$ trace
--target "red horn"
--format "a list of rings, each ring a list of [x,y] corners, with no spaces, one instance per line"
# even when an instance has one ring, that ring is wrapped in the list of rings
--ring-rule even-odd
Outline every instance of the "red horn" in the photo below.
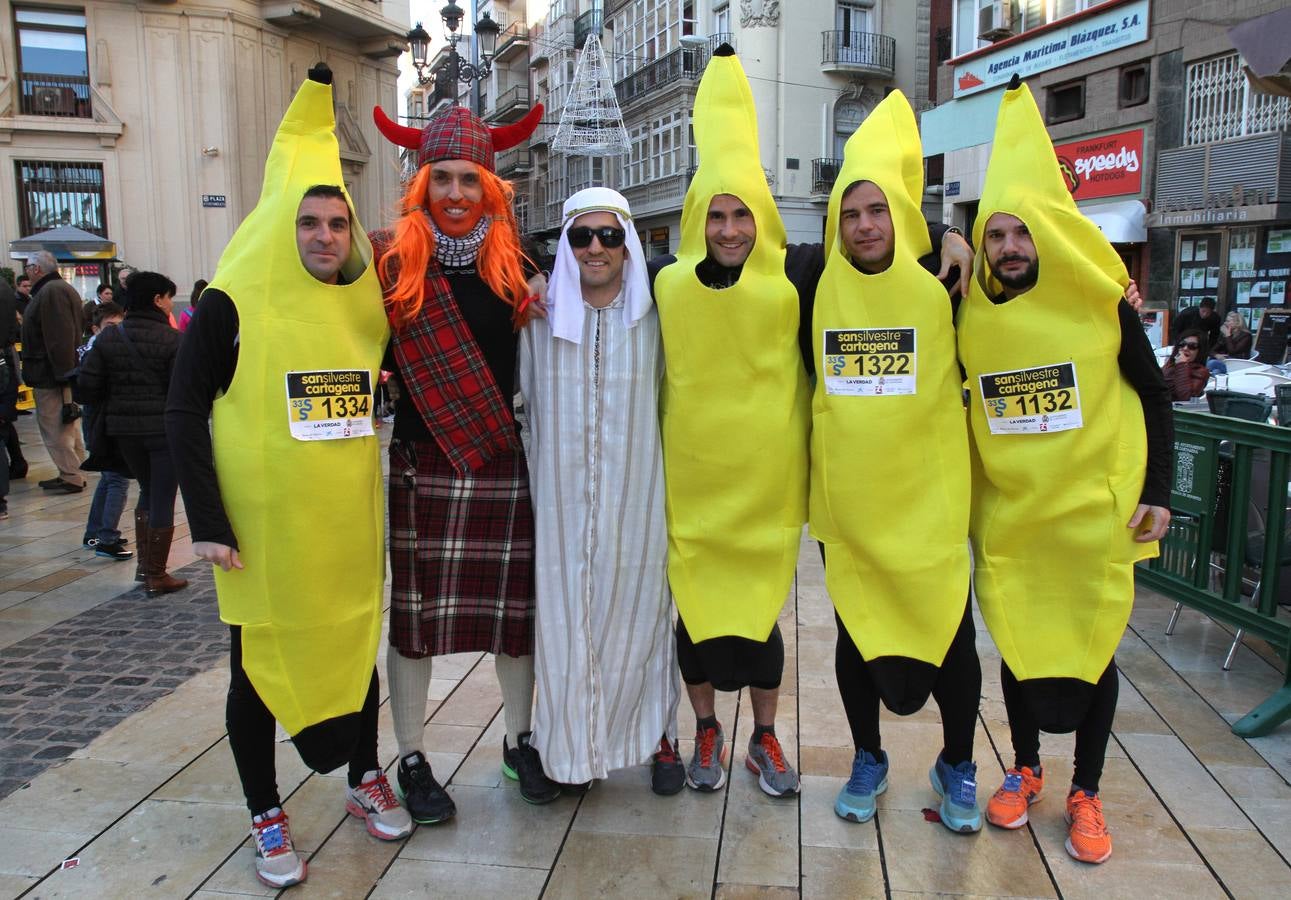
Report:
[[[495,152],[501,152],[517,145],[527,138],[531,136],[540,122],[544,111],[543,105],[538,103],[520,120],[509,125],[495,128],[489,127]]]
[[[379,130],[388,140],[396,145],[410,149],[419,149],[421,145],[421,130],[406,126],[402,126],[391,120],[379,106],[375,106],[373,112],[373,118]]]

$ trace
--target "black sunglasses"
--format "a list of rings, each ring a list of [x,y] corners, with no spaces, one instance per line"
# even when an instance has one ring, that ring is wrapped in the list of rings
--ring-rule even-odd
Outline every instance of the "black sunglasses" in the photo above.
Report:
[[[568,229],[567,235],[571,247],[579,249],[589,247],[594,236],[598,239],[602,247],[606,249],[613,249],[623,246],[626,234],[624,229],[611,226],[606,226],[594,229],[586,226],[581,226]]]
[[[1197,350],[1199,349],[1199,343],[1195,342],[1185,342],[1180,344],[1180,347],[1188,349]]]

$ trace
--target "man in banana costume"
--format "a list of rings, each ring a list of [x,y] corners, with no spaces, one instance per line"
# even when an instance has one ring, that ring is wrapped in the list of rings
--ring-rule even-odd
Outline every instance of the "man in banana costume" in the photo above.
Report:
[[[684,201],[679,254],[650,262],[664,346],[665,378],[660,400],[669,544],[668,580],[678,609],[677,648],[679,665],[697,721],[695,751],[687,770],[687,784],[700,791],[715,791],[725,783],[725,736],[715,713],[715,690],[750,689],[754,720],[746,764],[768,795],[785,796],[798,792],[798,775],[786,760],[774,729],[785,648],[776,622],[793,580],[807,505],[811,307],[824,260],[820,245],[789,245],[760,161],[755,109],[746,76],[731,47],[723,45],[710,59],[697,94],[693,119],[700,164]],[[960,237],[941,247],[966,265],[972,254]]]
[[[257,877],[272,888],[303,882],[307,865],[295,852],[274,779],[275,719],[284,726],[308,766],[322,772],[349,764],[346,808],[377,838],[394,841],[411,833],[411,821],[394,796],[377,757],[378,678],[374,665],[380,631],[384,575],[384,538],[379,444],[372,423],[372,394],[388,332],[370,249],[344,190],[334,126],[330,70],[320,63],[301,87],[283,119],[268,156],[261,199],[228,243],[177,358],[167,406],[167,430],[187,508],[196,555],[214,563],[221,618],[231,626],[231,679],[226,711],[230,744],[251,815]]]
[[[959,353],[967,375],[974,473],[971,524],[977,600],[1002,658],[1001,677],[1016,761],[986,808],[989,822],[1003,828],[1021,828],[1044,783],[1039,751],[1039,731],[1076,732],[1074,775],[1067,798],[1068,852],[1078,860],[1099,864],[1112,853],[1097,791],[1117,698],[1117,670],[1112,656],[1127,624],[1134,596],[1134,562],[1157,554],[1157,542],[1167,527],[1172,438],[1170,399],[1137,318],[1120,296],[1128,280],[1123,263],[1095,225],[1080,214],[1064,184],[1050,141],[1030,91],[1014,81],[1002,99],[975,231],[978,255],[972,283],[957,319]]]
[[[896,90],[874,109],[847,143],[844,162],[830,201],[826,232],[824,273],[817,289],[812,334],[817,371],[812,408],[810,526],[825,551],[826,581],[838,621],[836,672],[856,751],[851,778],[836,799],[835,810],[843,818],[862,823],[875,815],[875,798],[887,788],[888,757],[881,748],[879,702],[902,716],[917,712],[932,693],[942,714],[943,746],[930,771],[931,784],[941,797],[940,820],[954,832],[974,832],[982,827],[972,752],[981,678],[968,595],[969,454],[951,302],[934,273],[928,237],[918,205],[923,192],[922,155],[914,114],[904,96]]]

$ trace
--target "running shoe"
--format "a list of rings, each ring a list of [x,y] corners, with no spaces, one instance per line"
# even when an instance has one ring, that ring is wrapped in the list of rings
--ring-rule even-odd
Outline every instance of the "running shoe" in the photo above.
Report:
[[[551,802],[560,796],[560,787],[545,775],[538,751],[530,745],[531,732],[525,732],[518,735],[517,746],[510,749],[504,736],[504,742],[502,771],[505,776],[518,782],[521,795],[526,802],[539,805]]]
[[[877,758],[864,750],[857,750],[849,780],[837,796],[834,808],[837,815],[846,820],[859,823],[868,821],[876,814],[876,797],[887,790],[888,755],[881,749]]]
[[[368,832],[377,839],[390,841],[398,840],[408,836],[412,830],[412,820],[408,813],[399,803],[384,773],[378,769],[367,773],[359,786],[346,790],[346,809],[349,814],[365,820]]]
[[[663,736],[652,759],[651,786],[654,793],[665,796],[678,794],[686,784],[686,771],[680,760],[676,747],[668,737]]]
[[[274,888],[283,888],[304,882],[307,872],[307,863],[295,851],[291,839],[287,814],[280,808],[274,808],[264,815],[253,818],[251,833],[255,846],[255,858],[256,876],[265,885]]]
[[[746,760],[746,768],[758,775],[759,786],[763,792],[772,797],[782,797],[795,795],[799,788],[798,774],[785,760],[779,741],[772,732],[763,732],[761,739],[751,739]]]
[[[697,730],[694,751],[686,772],[686,782],[691,788],[703,792],[713,792],[722,788],[726,781],[724,736],[720,724],[716,726]]]
[[[1068,796],[1066,803],[1066,819],[1069,825],[1068,837],[1065,845],[1068,853],[1078,861],[1094,864],[1101,864],[1109,858],[1112,852],[1112,841],[1104,819],[1101,801],[1096,793],[1077,789]]]
[[[1007,770],[1003,783],[988,802],[986,813],[987,820],[995,826],[1007,829],[1021,828],[1028,822],[1028,807],[1039,800],[1043,786],[1043,769],[1023,766]]]
[[[946,763],[939,754],[929,774],[931,784],[941,799],[939,812],[942,823],[954,833],[971,833],[979,831],[982,826],[982,813],[977,801],[976,766],[970,759],[952,767]]]
[[[434,777],[431,766],[421,752],[415,752],[401,759],[397,771],[397,787],[412,820],[420,824],[437,824],[451,819],[456,813],[455,803]]]
[[[95,546],[94,551],[96,556],[122,561],[128,560],[134,557],[133,551],[128,550],[121,543],[113,544],[107,544],[99,542]]]

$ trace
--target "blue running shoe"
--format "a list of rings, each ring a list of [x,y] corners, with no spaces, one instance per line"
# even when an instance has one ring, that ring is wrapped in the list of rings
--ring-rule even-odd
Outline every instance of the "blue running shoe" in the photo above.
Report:
[[[834,808],[837,815],[846,820],[858,823],[866,822],[876,814],[876,797],[887,789],[888,759],[886,753],[880,750],[878,759],[864,750],[858,750],[855,757],[851,776],[837,797]]]
[[[977,802],[976,764],[971,761],[966,761],[952,768],[944,762],[939,755],[929,774],[931,785],[941,798],[939,813],[943,824],[952,831],[959,833],[970,833],[979,831],[982,826],[982,814]]]

